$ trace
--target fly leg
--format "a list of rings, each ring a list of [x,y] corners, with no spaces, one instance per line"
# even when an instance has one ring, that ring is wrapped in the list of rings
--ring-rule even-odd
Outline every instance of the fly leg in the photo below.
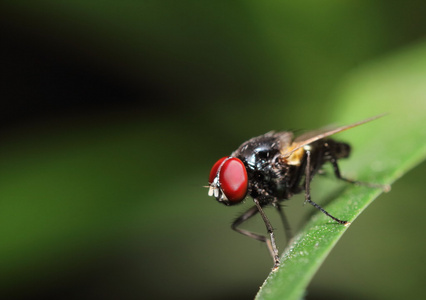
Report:
[[[330,161],[331,165],[332,164],[335,175],[339,180],[342,180],[349,183],[357,185],[362,185],[367,186],[373,188],[380,188],[385,192],[391,191],[390,190],[390,185],[385,185],[363,182],[346,178],[341,175],[337,160],[334,156],[331,156]]]
[[[337,218],[333,216],[316,203],[315,202],[311,200],[310,190],[311,172],[310,167],[311,161],[310,163],[311,158],[311,154],[310,150],[306,150],[306,158],[305,179],[305,202],[307,202],[312,205],[318,209],[326,215],[334,220],[339,223],[345,225],[349,223],[348,221],[344,221]]]
[[[277,210],[281,218],[284,228],[285,233],[287,240],[287,244],[293,237],[290,225],[286,216],[280,204],[275,202],[274,201],[273,205]]]
[[[273,269],[277,269],[280,264],[277,247],[275,241],[275,237],[273,232],[273,228],[257,199],[254,199],[256,206],[254,206],[244,213],[239,217],[235,220],[231,226],[232,229],[242,234],[255,239],[262,242],[265,242],[267,245],[271,255],[274,261],[274,265]],[[259,211],[265,224],[268,232],[270,236],[270,240],[264,236],[242,229],[237,227],[253,216]]]

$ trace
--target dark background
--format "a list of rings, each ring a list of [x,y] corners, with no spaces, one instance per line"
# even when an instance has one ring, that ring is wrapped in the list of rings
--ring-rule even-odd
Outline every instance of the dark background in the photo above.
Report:
[[[217,159],[231,152],[248,138],[271,130],[310,129],[338,121],[349,123],[383,112],[395,111],[401,103],[371,104],[358,113],[341,115],[347,105],[339,96],[351,74],[406,51],[424,48],[426,28],[426,3],[419,1],[308,1],[289,3],[278,1],[213,1],[44,1],[3,1],[0,5],[1,46],[0,135],[0,294],[9,299],[139,299],[143,298],[228,299],[252,299],[273,264],[264,246],[230,231],[229,226],[233,218],[246,208],[226,208],[207,197],[206,182],[210,168]],[[424,294],[424,243],[412,242],[423,233],[424,191],[422,187],[426,170],[424,163],[393,186],[393,192],[385,195],[364,213],[342,240],[311,283],[307,299],[389,299],[414,298]],[[287,205],[295,231],[311,213],[311,208],[302,206],[303,198],[297,197]],[[249,225],[263,230],[258,220]],[[410,101],[408,88],[405,101]]]

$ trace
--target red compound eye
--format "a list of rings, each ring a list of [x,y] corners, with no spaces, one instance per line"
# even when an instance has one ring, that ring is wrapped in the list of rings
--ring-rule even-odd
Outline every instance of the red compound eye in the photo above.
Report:
[[[219,179],[220,185],[225,195],[229,201],[234,203],[241,202],[245,197],[247,193],[248,185],[248,181],[247,172],[245,167],[241,160],[237,158],[230,158],[223,162],[223,157],[219,162],[223,164],[220,170]],[[213,168],[215,169],[216,163]]]
[[[219,168],[222,164],[224,160],[228,158],[229,157],[224,157],[220,159],[213,165],[213,166],[210,172],[209,179],[209,184],[211,184],[216,176]]]

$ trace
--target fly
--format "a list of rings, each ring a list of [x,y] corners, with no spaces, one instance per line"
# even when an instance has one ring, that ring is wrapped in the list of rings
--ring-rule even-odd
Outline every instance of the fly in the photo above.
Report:
[[[377,116],[353,124],[332,129],[322,129],[308,132],[298,137],[294,138],[293,132],[288,131],[267,133],[244,142],[240,147],[229,156],[219,159],[213,166],[210,172],[209,179],[208,194],[224,205],[231,206],[242,202],[248,194],[253,200],[255,205],[245,212],[232,223],[232,229],[244,235],[266,243],[274,261],[274,270],[278,267],[280,263],[273,228],[263,209],[266,206],[271,205],[276,208],[282,219],[287,236],[290,236],[288,223],[281,208],[281,202],[290,199],[293,195],[305,192],[305,202],[309,203],[335,221],[346,226],[350,222],[334,217],[311,199],[310,190],[310,183],[313,176],[319,172],[325,163],[331,163],[335,176],[339,179],[354,184],[361,184],[389,190],[389,186],[385,186],[361,182],[343,177],[340,172],[338,160],[349,156],[351,149],[349,144],[333,140],[328,137],[337,133],[347,130],[374,120],[382,116]],[[266,226],[269,238],[238,227],[257,213],[260,214]]]

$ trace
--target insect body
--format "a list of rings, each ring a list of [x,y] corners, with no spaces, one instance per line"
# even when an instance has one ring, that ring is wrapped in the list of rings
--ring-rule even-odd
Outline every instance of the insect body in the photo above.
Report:
[[[283,200],[289,199],[295,194],[305,191],[305,201],[312,205],[340,224],[350,223],[334,217],[317,204],[311,200],[310,191],[310,182],[312,178],[321,168],[327,162],[331,163],[337,178],[355,184],[361,184],[360,182],[348,179],[341,176],[337,161],[342,158],[347,158],[350,153],[350,147],[347,143],[338,142],[328,138],[331,135],[360,125],[379,117],[375,117],[354,124],[329,130],[319,130],[306,133],[294,139],[293,132],[270,132],[260,136],[252,138],[244,143],[228,157],[221,158],[212,167],[209,178],[209,195],[215,197],[217,201],[229,206],[240,203],[248,195],[253,198],[255,205],[235,220],[232,225],[232,229],[245,235],[266,243],[274,260],[274,268],[279,267],[279,258],[272,226],[263,210],[266,205],[273,205],[279,212],[287,232],[289,227],[283,213],[280,204]],[[269,239],[264,236],[239,228],[242,223],[256,214],[260,212],[269,234]],[[375,187],[380,186],[372,184],[366,184]]]

